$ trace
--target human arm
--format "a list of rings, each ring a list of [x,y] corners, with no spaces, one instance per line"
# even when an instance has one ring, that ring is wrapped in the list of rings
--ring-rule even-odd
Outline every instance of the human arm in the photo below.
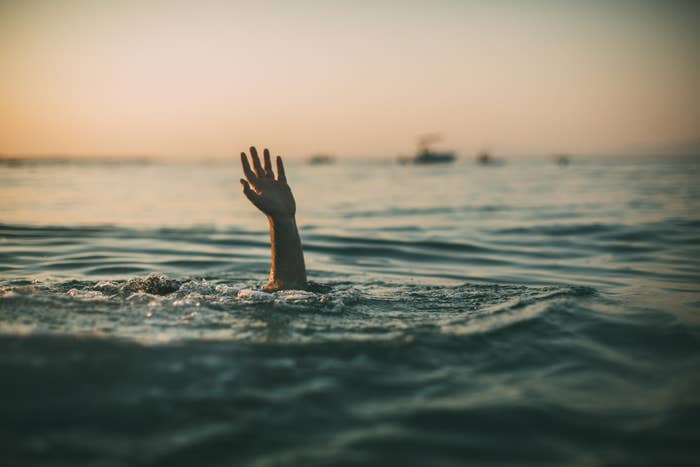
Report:
[[[281,156],[276,157],[277,173],[277,179],[273,171],[269,150],[264,150],[264,166],[262,165],[255,147],[250,147],[250,156],[253,166],[252,170],[245,153],[241,153],[241,161],[245,178],[240,180],[242,185],[244,194],[251,202],[256,207],[267,216],[269,222],[271,243],[271,254],[272,258],[269,281],[264,290],[269,291],[303,288],[306,283],[306,273],[302,247],[295,219],[296,207],[295,201],[287,181]]]

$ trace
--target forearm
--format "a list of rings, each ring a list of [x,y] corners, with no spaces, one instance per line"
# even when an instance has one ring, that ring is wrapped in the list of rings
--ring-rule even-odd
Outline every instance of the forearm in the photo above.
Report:
[[[302,288],[306,282],[306,272],[301,241],[294,216],[287,216],[274,218],[270,216],[269,220],[271,243],[271,254],[272,258],[269,282],[265,288],[267,291],[285,289]]]

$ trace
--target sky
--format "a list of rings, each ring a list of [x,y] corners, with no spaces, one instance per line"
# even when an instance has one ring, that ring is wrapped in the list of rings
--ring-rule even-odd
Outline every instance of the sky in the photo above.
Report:
[[[683,153],[700,147],[700,2],[646,1],[360,1],[220,1],[0,0],[0,154],[19,156],[63,155],[86,156],[152,156],[182,158],[213,158],[233,156],[253,144],[296,158],[324,152],[342,157],[393,157],[414,152],[418,134],[440,132],[444,140],[437,146],[469,156],[485,148],[498,155],[532,155],[562,153],[596,155]]]

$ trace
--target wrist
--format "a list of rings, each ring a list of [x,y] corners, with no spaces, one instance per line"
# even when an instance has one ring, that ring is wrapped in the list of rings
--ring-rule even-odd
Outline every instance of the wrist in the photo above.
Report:
[[[284,215],[268,215],[268,220],[271,225],[283,227],[284,226],[296,226],[295,214],[286,214]]]

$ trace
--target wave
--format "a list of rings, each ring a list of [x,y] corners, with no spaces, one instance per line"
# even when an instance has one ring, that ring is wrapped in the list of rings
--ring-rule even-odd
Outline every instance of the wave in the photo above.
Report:
[[[4,457],[14,465],[77,463],[76,459],[95,459],[117,465],[139,463],[178,465],[243,463],[253,465],[335,465],[341,457],[344,464],[460,465],[465,461],[486,465],[539,464],[627,463],[631,465],[690,464],[696,459],[694,420],[700,412],[697,376],[699,333],[667,314],[609,312],[594,289],[464,284],[456,287],[418,286],[381,282],[327,284],[324,292],[265,293],[249,285],[174,280],[162,275],[110,282],[76,281],[14,285],[0,300],[0,315],[17,317],[16,326],[39,324],[43,327],[0,333],[0,367],[8,382],[0,386],[1,409],[7,425]]]
[[[502,323],[529,318],[540,304],[564,297],[581,297],[593,293],[592,289],[576,287],[536,287],[468,284],[452,287],[438,287],[377,282],[361,284],[342,282],[311,285],[310,290],[282,291],[271,293],[261,291],[259,282],[236,282],[232,280],[174,280],[160,273],[121,281],[71,281],[50,283],[18,281],[0,288],[0,310],[4,313],[0,330],[12,333],[15,328],[31,333],[56,332],[66,334],[95,334],[148,341],[153,335],[157,341],[186,338],[256,340],[270,332],[268,324],[256,330],[262,316],[281,312],[284,317],[296,316],[300,313],[312,316],[292,323],[280,333],[282,340],[384,339],[423,328],[443,329],[446,333],[485,332],[494,327],[494,315]],[[338,318],[327,322],[327,332],[317,332],[311,336],[303,329],[312,322],[322,321],[330,314]],[[466,328],[463,319],[471,323]]]
[[[544,225],[475,231],[467,238],[452,234],[429,239],[420,231],[388,230],[371,235],[330,232],[319,227],[302,226],[302,234],[311,276],[321,280],[331,277],[349,279],[363,274],[372,279],[384,279],[410,277],[461,282],[470,281],[499,282],[544,285],[563,283],[600,287],[623,284],[633,285],[643,278],[669,284],[699,280],[700,273],[696,265],[684,265],[688,257],[693,258],[700,237],[687,223],[657,222],[632,227],[620,224]],[[229,228],[219,229],[210,227],[149,229],[106,226],[66,227],[13,225],[0,224],[0,270],[13,277],[28,278],[50,272],[58,278],[67,278],[79,274],[86,277],[126,279],[130,276],[161,272],[171,275],[216,277],[225,274],[251,278],[265,274],[269,263],[269,241],[267,232]]]

